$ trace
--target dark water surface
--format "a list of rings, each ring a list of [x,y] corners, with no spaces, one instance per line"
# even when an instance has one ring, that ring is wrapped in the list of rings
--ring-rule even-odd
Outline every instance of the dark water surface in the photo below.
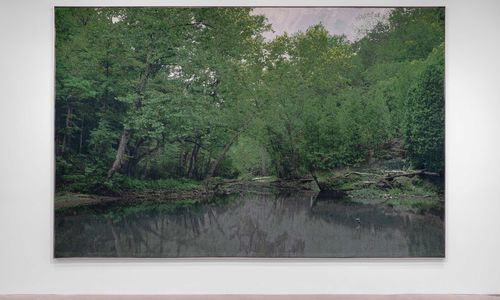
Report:
[[[444,257],[444,224],[439,217],[399,213],[383,206],[356,204],[327,197],[317,198],[315,193],[274,194],[270,193],[248,193],[205,204],[184,206],[176,209],[151,209],[131,208],[114,211],[110,207],[99,212],[81,211],[74,213],[55,214],[55,257],[230,257],[239,256],[264,257]]]

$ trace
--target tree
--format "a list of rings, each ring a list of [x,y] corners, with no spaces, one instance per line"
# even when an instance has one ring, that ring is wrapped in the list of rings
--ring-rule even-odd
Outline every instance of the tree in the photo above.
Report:
[[[126,186],[126,177],[144,180],[167,178],[209,179],[214,176],[231,177],[248,174],[260,175],[269,174],[284,178],[299,177],[340,167],[366,163],[383,156],[387,144],[405,139],[409,156],[416,167],[438,170],[442,164],[439,149],[443,147],[439,108],[443,106],[438,78],[445,76],[439,71],[445,61],[437,59],[438,48],[444,37],[443,14],[441,9],[412,8],[392,10],[388,20],[381,22],[357,42],[350,42],[343,36],[331,35],[321,23],[293,35],[283,34],[269,42],[262,37],[270,27],[264,16],[254,15],[249,8],[56,8],[56,137],[57,182],[78,191],[102,193]],[[432,124],[429,128],[420,124]]]
[[[439,45],[429,56],[423,71],[409,93],[408,98],[407,126],[406,131],[406,141],[409,157],[417,168],[423,168],[431,171],[444,172],[444,105],[444,45]]]

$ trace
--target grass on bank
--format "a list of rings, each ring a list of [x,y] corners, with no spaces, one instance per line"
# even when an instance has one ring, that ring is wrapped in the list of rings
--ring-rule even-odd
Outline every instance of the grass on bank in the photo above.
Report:
[[[189,191],[199,189],[201,186],[201,182],[191,179],[184,178],[176,179],[169,178],[165,179],[151,180],[143,180],[126,177],[121,185],[123,189],[130,190],[142,191],[149,190],[161,190],[184,191]]]

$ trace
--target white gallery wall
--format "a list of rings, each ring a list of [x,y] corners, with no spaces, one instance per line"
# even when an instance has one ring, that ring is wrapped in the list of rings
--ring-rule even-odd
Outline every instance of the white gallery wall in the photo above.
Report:
[[[204,1],[200,0],[152,1],[113,0],[101,1],[1,0],[0,5],[0,294],[25,293],[100,294],[263,293],[267,294],[306,293],[500,293],[500,1],[490,0],[389,1],[377,0],[318,0]],[[441,259],[229,259],[120,259],[56,260],[52,259],[53,177],[53,116],[54,112],[53,77],[53,8],[57,5],[150,5],[154,6],[177,5],[242,5],[257,6],[304,5],[373,6],[446,5],[446,259]]]

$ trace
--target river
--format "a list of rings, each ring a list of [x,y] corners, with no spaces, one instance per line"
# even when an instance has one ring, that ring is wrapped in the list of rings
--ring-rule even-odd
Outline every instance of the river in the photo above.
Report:
[[[311,192],[267,193],[247,193],[226,196],[222,200],[171,210],[135,210],[131,213],[116,213],[111,216],[105,209],[98,212],[82,211],[73,213],[55,214],[55,257],[62,257],[444,257],[444,223],[438,216],[403,213],[382,205],[359,204]]]

